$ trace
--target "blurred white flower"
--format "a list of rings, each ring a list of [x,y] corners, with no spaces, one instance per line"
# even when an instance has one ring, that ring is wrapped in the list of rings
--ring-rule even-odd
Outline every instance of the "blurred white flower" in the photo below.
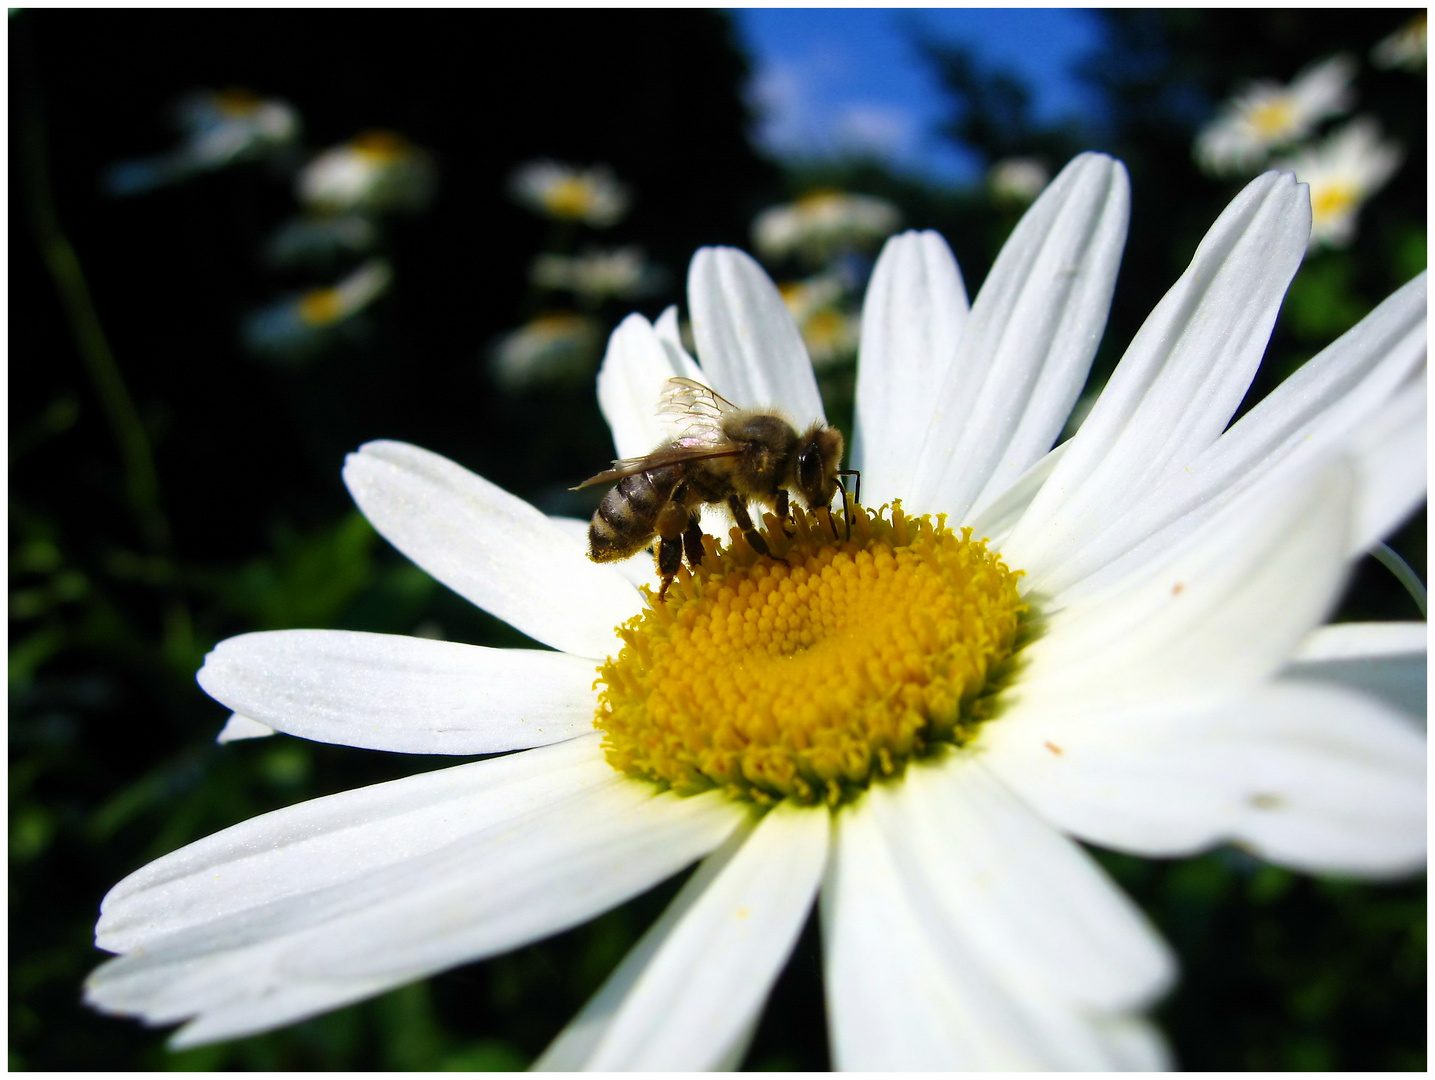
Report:
[[[392,211],[415,211],[425,206],[431,197],[434,184],[434,167],[429,156],[402,136],[388,131],[376,130],[363,133],[345,143],[322,152],[306,165],[297,179],[298,199],[312,210],[324,213],[354,212],[380,214]]]
[[[1306,68],[1287,86],[1265,79],[1246,86],[1222,107],[1217,116],[1199,132],[1195,144],[1195,158],[1202,168],[1217,175],[1255,170],[1265,162],[1271,152],[1306,137],[1322,119],[1348,111],[1354,99],[1350,85],[1357,67],[1354,59],[1342,53]]]
[[[387,290],[392,280],[392,268],[383,259],[370,259],[333,286],[318,288],[277,302],[255,313],[245,322],[244,335],[247,346],[257,355],[280,360],[301,360],[325,348],[332,340],[331,331],[356,316]]]
[[[535,259],[530,269],[530,281],[543,289],[568,291],[588,302],[596,303],[609,298],[634,299],[651,291],[658,279],[657,270],[648,263],[641,247],[629,246],[615,249],[589,249],[575,256],[544,254]]]
[[[1050,180],[1050,175],[1045,165],[1037,159],[1025,157],[1015,157],[999,160],[988,171],[987,184],[994,197],[1003,201],[1020,204],[1030,203],[1040,194]]]
[[[630,193],[626,186],[618,182],[611,169],[602,165],[584,169],[548,160],[529,162],[515,170],[509,181],[510,193],[519,203],[540,214],[557,220],[580,221],[597,229],[613,225],[625,215],[630,205]]]
[[[118,197],[138,194],[181,180],[198,173],[217,170],[237,162],[261,158],[289,148],[295,143],[300,131],[299,115],[291,105],[278,99],[265,99],[243,88],[220,91],[200,91],[183,98],[175,110],[175,119],[186,138],[172,153],[116,163],[107,169],[101,181],[107,193]]]
[[[822,189],[810,192],[794,202],[769,208],[758,215],[751,227],[755,246],[766,259],[777,260],[796,254],[814,264],[820,263],[844,249],[871,249],[900,227],[900,213],[892,203],[879,197]]]
[[[1415,73],[1423,70],[1426,64],[1428,21],[1426,12],[1421,10],[1399,29],[1376,44],[1370,52],[1372,63],[1381,68],[1395,68]]]
[[[371,219],[361,214],[350,213],[334,215],[309,215],[292,219],[277,230],[266,245],[266,256],[272,263],[281,266],[330,263],[340,258],[367,251],[378,241],[378,231]]]
[[[838,274],[823,274],[800,281],[783,283],[778,287],[782,298],[798,327],[813,367],[823,369],[855,358],[860,340],[860,320],[856,313],[845,309],[846,285]]]
[[[570,383],[591,373],[596,364],[602,343],[603,325],[591,317],[568,311],[554,311],[537,316],[518,329],[503,336],[494,344],[490,356],[491,368],[501,387],[513,391],[551,384]]]
[[[1312,210],[1311,246],[1346,247],[1355,239],[1358,211],[1367,199],[1387,183],[1403,161],[1404,153],[1398,143],[1382,139],[1379,122],[1372,116],[1361,116],[1350,121],[1321,141],[1273,164],[1275,168],[1295,173],[1297,180],[1309,185]]]

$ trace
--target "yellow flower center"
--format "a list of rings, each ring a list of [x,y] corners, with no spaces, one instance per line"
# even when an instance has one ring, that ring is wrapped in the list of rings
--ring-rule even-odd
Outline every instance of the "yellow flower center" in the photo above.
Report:
[[[775,515],[767,514],[764,535],[774,557],[758,556],[734,528],[726,551],[705,537],[705,557],[695,574],[682,569],[666,595],[618,629],[626,646],[599,669],[599,704],[595,726],[605,733],[604,752],[614,768],[686,794],[718,788],[737,798],[769,803],[784,799],[835,804],[862,791],[872,780],[897,775],[909,759],[971,738],[1012,653],[1023,611],[1015,574],[965,528],[958,534],[945,527],[945,517],[909,519],[895,502],[888,514],[851,505],[851,530],[841,516],[793,509],[795,521],[782,528]]]
[[[306,293],[299,299],[298,308],[300,318],[306,323],[313,326],[327,326],[338,320],[343,313],[344,307],[343,298],[337,289],[329,288],[319,288]]]
[[[1279,138],[1291,131],[1294,121],[1294,112],[1291,102],[1283,98],[1279,98],[1261,104],[1252,109],[1248,115],[1248,121],[1260,137],[1269,140]]]
[[[262,103],[260,98],[250,91],[240,88],[230,88],[217,92],[214,100],[221,112],[232,117],[247,117],[258,111]]]
[[[400,159],[408,152],[408,143],[403,137],[391,132],[380,130],[364,132],[352,139],[349,144],[352,150],[362,158],[377,164],[388,164]]]
[[[818,188],[810,191],[799,198],[794,205],[800,213],[821,213],[835,207],[841,203],[846,196],[841,190],[828,188]]]
[[[577,177],[567,177],[556,182],[544,192],[544,201],[550,213],[557,217],[571,219],[580,219],[588,213],[594,200],[594,194],[590,184],[584,179]]]
[[[1318,225],[1341,215],[1360,199],[1356,186],[1346,183],[1333,182],[1328,184],[1312,185],[1311,197],[1313,222]]]
[[[846,341],[846,320],[841,312],[833,309],[824,309],[813,314],[804,324],[802,328],[803,335],[808,344],[828,349],[834,349]]]

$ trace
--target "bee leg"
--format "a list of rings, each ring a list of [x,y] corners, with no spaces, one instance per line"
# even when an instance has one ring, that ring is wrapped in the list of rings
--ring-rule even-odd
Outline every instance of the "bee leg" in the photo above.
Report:
[[[735,493],[728,496],[728,506],[736,522],[750,546],[760,555],[772,557],[766,541],[756,529],[745,504]],[[776,561],[786,562],[782,558]]]
[[[695,570],[702,560],[704,552],[702,543],[703,535],[698,514],[692,514],[689,518],[687,527],[682,538],[683,544],[690,567]]]
[[[845,518],[848,526],[849,540],[854,517],[848,506],[846,485],[843,478],[847,476],[854,477],[855,492],[853,501],[860,506],[860,470],[838,470],[837,481],[842,493],[842,498]]]
[[[658,551],[658,569],[663,579],[658,599],[664,598],[673,578],[681,565],[683,553],[683,533],[691,515],[682,502],[673,499],[663,506],[656,517],[655,530],[660,539]]]
[[[789,493],[784,487],[778,491],[774,509],[776,515],[783,524],[783,533],[788,536],[793,535],[786,527],[790,516]]]
[[[663,600],[668,589],[682,562],[683,548],[681,537],[663,537],[660,541],[658,553],[658,570],[663,579],[657,599]]]

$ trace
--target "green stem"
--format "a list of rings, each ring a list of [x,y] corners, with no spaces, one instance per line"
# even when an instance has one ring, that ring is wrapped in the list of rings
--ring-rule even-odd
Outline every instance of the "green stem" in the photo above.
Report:
[[[59,294],[87,374],[118,443],[124,471],[126,495],[147,547],[166,562],[171,560],[171,531],[162,507],[158,478],[149,438],[128,391],[98,315],[79,259],[61,226],[50,187],[39,75],[25,25],[12,28],[12,55],[22,69],[21,158],[31,223],[41,255]],[[164,614],[163,644],[170,659],[183,664],[191,663],[194,649],[192,620],[184,599],[171,588]]]
[[[1375,559],[1387,568],[1406,589],[1414,600],[1422,617],[1427,617],[1427,594],[1426,589],[1415,572],[1404,559],[1388,545],[1381,542],[1371,552]]]
[[[148,545],[156,551],[167,552],[170,532],[160,502],[157,474],[147,434],[125,385],[98,316],[77,254],[60,226],[50,189],[44,131],[33,70],[26,73],[32,75],[30,91],[24,93],[23,128],[24,147],[23,164],[32,227],[43,259],[60,295],[85,368],[119,445],[124,469],[126,493]]]

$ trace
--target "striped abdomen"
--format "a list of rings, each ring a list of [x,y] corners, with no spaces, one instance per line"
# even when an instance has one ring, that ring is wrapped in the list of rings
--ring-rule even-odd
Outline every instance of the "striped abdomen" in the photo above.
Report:
[[[668,465],[625,477],[608,490],[594,514],[589,528],[590,556],[594,561],[611,561],[631,556],[646,546],[656,533],[658,516],[670,502],[675,490],[682,479],[681,466]]]

